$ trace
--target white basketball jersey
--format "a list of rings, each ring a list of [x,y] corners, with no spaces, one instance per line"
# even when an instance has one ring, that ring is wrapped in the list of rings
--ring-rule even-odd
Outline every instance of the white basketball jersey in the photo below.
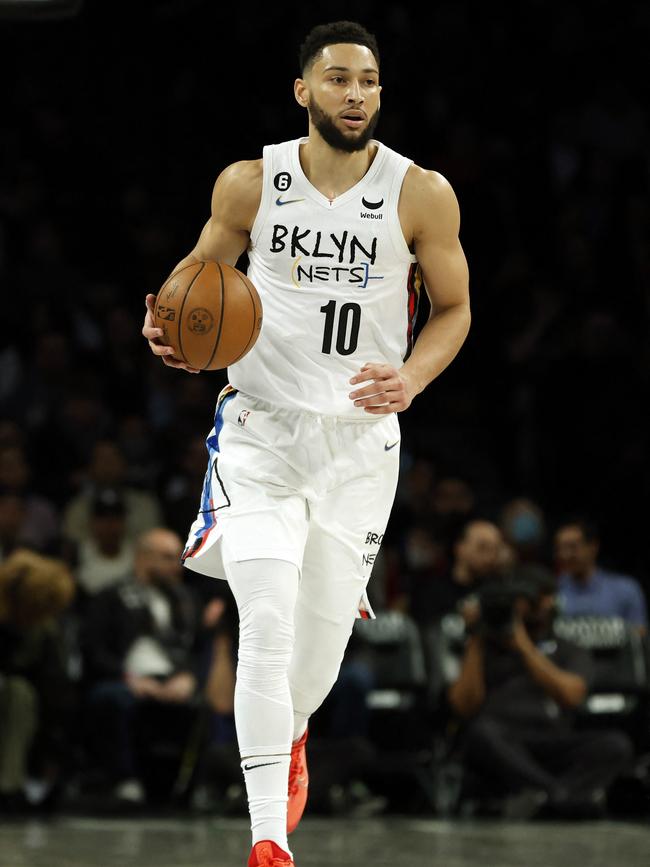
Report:
[[[236,388],[278,406],[371,421],[377,418],[354,406],[348,395],[353,388],[348,381],[367,362],[384,362],[399,368],[410,351],[421,282],[419,267],[404,238],[398,216],[398,202],[404,176],[412,162],[379,142],[374,159],[365,175],[355,186],[331,201],[311,184],[301,168],[299,149],[306,137],[263,148],[263,197],[251,232],[248,276],[258,290],[263,307],[263,326],[255,346],[243,359],[227,369],[230,383]]]

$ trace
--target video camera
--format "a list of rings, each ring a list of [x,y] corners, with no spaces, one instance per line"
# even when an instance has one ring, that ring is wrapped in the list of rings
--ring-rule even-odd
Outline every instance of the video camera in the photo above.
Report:
[[[525,599],[535,606],[538,600],[542,589],[538,581],[520,577],[494,577],[485,580],[478,591],[477,598],[480,609],[479,628],[484,636],[497,640],[506,638],[512,633],[515,619],[515,605],[518,599]]]

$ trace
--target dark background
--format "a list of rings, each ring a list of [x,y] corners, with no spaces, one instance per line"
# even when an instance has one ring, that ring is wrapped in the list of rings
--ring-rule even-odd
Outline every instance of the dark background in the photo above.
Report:
[[[402,418],[406,462],[425,456],[439,475],[462,475],[476,490],[481,511],[490,516],[510,497],[523,493],[540,502],[551,525],[568,512],[582,511],[600,524],[605,562],[647,581],[647,433],[649,281],[649,81],[647,64],[650,6],[643,2],[438,2],[417,13],[414,4],[335,2],[314,10],[308,3],[145,2],[88,2],[77,19],[52,22],[0,22],[0,61],[2,174],[0,178],[0,276],[3,288],[0,339],[0,415],[19,424],[29,445],[37,488],[62,506],[73,493],[93,439],[110,434],[130,444],[133,482],[146,461],[154,465],[139,481],[161,486],[190,436],[207,434],[222,375],[169,371],[150,355],[140,334],[146,292],[156,291],[174,264],[191,249],[209,213],[211,185],[230,161],[261,157],[262,145],[306,134],[306,117],[292,97],[299,42],[313,24],[344,18],[357,19],[377,35],[381,51],[382,113],[377,138],[451,181],[462,208],[461,238],[470,266],[474,326],[457,360]]]

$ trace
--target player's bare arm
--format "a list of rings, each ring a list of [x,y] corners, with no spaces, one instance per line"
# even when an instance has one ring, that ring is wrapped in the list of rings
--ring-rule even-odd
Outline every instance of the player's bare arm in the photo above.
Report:
[[[364,382],[372,383],[351,392],[350,398],[369,413],[382,414],[406,410],[416,396],[451,363],[463,343],[470,327],[469,276],[467,263],[459,238],[460,215],[457,199],[449,182],[439,173],[412,166],[405,176],[399,207],[400,219],[406,239],[411,239],[413,249],[420,265],[431,308],[429,319],[421,331],[410,356],[403,366],[397,369],[388,364],[367,363],[350,382],[354,385]]]
[[[235,266],[240,256],[248,247],[251,229],[260,203],[262,187],[262,159],[232,163],[218,177],[212,194],[211,215],[205,225],[193,250],[172,269],[171,274],[188,265],[201,261],[214,260]],[[174,348],[157,343],[163,332],[155,326],[153,316],[156,295],[149,293],[146,297],[147,310],[142,331],[143,336],[148,340],[151,351],[162,358],[167,366],[179,368],[196,374],[200,371],[173,357]]]

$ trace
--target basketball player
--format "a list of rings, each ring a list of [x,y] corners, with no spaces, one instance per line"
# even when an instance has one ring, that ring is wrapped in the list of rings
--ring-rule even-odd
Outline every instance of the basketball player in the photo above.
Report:
[[[301,77],[294,82],[295,99],[309,114],[309,136],[263,148],[263,159],[233,163],[220,174],[214,188],[211,214],[194,249],[174,270],[204,259],[235,264],[245,250],[249,257],[248,275],[262,296],[264,323],[254,348],[228,370],[229,382],[217,399],[214,427],[207,439],[209,461],[199,514],[191,529],[183,560],[188,568],[228,580],[240,612],[240,638],[235,705],[236,726],[254,837],[249,867],[294,867],[286,836],[301,818],[307,795],[306,741],[308,721],[334,685],[356,616],[373,617],[365,591],[391,509],[398,477],[400,430],[397,416],[454,359],[469,329],[468,268],[459,240],[459,208],[451,186],[440,174],[420,168],[372,137],[380,114],[379,54],[375,38],[357,23],[340,22],[314,27],[300,48]],[[149,295],[143,334],[166,365],[196,372],[158,342],[162,332],[153,325],[153,295]],[[431,301],[431,316],[412,347],[418,295],[423,283]]]

